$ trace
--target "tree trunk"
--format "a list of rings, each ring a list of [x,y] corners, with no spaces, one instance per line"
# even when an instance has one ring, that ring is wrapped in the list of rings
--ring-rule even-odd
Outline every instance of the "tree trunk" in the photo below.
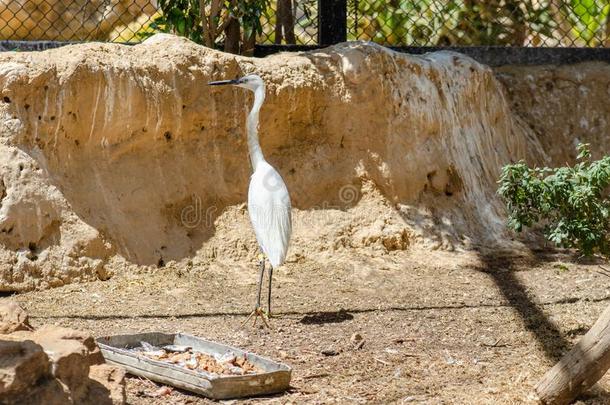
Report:
[[[224,51],[235,54],[239,54],[240,46],[240,26],[239,21],[231,16],[227,16],[230,20],[227,25],[225,29],[225,34]]]
[[[610,367],[610,306],[608,306],[592,327],[570,352],[565,355],[553,368],[546,373],[536,387],[536,392],[543,403],[555,405],[569,404],[581,393],[585,391],[597,382],[607,371]]]
[[[559,29],[559,36],[560,37],[556,38],[561,45],[566,46],[574,46],[574,42],[571,38],[571,27],[569,18],[565,10],[565,6],[563,0],[551,0],[549,4],[549,10],[552,17]]]
[[[286,44],[296,44],[296,38],[294,32],[294,18],[292,0],[278,0],[277,5],[276,16],[275,39],[275,44],[281,44],[284,39]]]
[[[255,47],[256,43],[256,33],[252,32],[250,36],[246,37],[244,32],[244,37],[242,41],[241,51],[241,55],[248,56],[253,56],[254,54]]]
[[[211,26],[211,22],[212,18],[211,17],[208,19],[205,8],[205,0],[199,0],[200,13],[200,17],[202,29],[203,44],[208,47],[213,47],[213,35]]]
[[[525,42],[527,38],[527,32],[526,17],[521,9],[518,1],[513,0],[511,1],[507,1],[505,7],[509,10],[512,17],[513,33],[512,31],[511,46],[525,46]]]

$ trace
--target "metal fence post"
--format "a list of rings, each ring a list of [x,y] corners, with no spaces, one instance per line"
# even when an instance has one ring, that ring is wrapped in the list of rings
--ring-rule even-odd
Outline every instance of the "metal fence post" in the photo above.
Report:
[[[346,41],[347,39],[347,0],[318,0],[318,43],[321,45],[330,45]]]

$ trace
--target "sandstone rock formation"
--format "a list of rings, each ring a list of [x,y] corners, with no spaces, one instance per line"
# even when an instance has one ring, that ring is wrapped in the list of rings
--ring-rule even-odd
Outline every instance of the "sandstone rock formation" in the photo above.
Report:
[[[505,66],[497,69],[497,77],[505,85],[514,110],[530,127],[540,141],[551,162],[558,164],[573,162],[577,154],[575,146],[580,142],[591,143],[594,157],[598,158],[602,155],[610,153],[610,104],[606,102],[610,94],[610,65],[602,62],[590,62],[575,65],[555,66]]]
[[[60,327],[47,325],[35,331],[16,331],[11,334],[0,334],[0,403],[7,404],[123,404],[125,399],[124,369],[105,364],[98,347],[91,336],[83,332]],[[17,304],[3,305],[3,319],[16,319],[25,313]]]
[[[301,54],[279,54],[260,60],[221,53],[173,36],[158,35],[135,47],[108,44],[83,44],[43,52],[0,55],[0,291],[51,287],[78,280],[105,279],[131,266],[161,266],[172,260],[202,267],[214,260],[253,262],[258,251],[244,205],[250,171],[243,122],[252,98],[241,89],[208,87],[207,81],[258,72],[268,85],[266,102],[261,113],[260,138],[267,157],[283,175],[293,198],[295,227],[288,261],[361,251],[377,257],[415,245],[449,249],[480,244],[509,244],[501,204],[494,193],[500,166],[524,157],[532,162],[549,162],[535,131],[525,124],[527,116],[514,114],[504,89],[491,69],[457,53],[445,52],[416,56],[400,54],[370,43],[349,43]]]

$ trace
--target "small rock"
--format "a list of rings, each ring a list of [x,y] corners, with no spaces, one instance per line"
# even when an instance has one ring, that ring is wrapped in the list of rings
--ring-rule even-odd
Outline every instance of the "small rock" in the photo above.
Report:
[[[339,354],[339,353],[337,350],[330,348],[320,351],[322,352],[320,353],[326,356],[335,356]]]
[[[113,273],[109,270],[107,266],[100,266],[96,271],[97,278],[101,281],[106,281],[112,278]]]
[[[48,339],[49,338],[77,341],[85,347],[87,351],[87,357],[89,365],[101,364],[105,361],[101,352],[95,341],[94,337],[89,333],[82,331],[62,327],[45,325],[35,332],[37,335]]]
[[[90,381],[89,388],[88,399],[87,403],[95,404],[103,404],[108,403],[109,396],[112,404],[124,404],[126,401],[125,378],[125,372],[122,368],[106,364],[92,365],[89,374]]]
[[[173,391],[172,388],[165,386],[164,386],[155,391],[152,395],[154,397],[158,397],[167,396],[171,395],[172,391]]]
[[[26,391],[17,396],[15,400],[6,402],[15,404],[60,405],[73,404],[75,403],[68,388],[61,384],[57,379],[51,378],[43,380],[41,383],[35,385]],[[105,404],[111,405],[107,402],[101,402],[100,405]]]
[[[29,391],[36,383],[50,377],[50,363],[47,355],[41,346],[29,340],[19,341],[8,339],[13,339],[12,335],[4,336],[0,340],[0,398],[5,399],[13,398],[18,399],[20,395]]]
[[[40,330],[48,333],[41,334],[33,333],[32,339],[41,345],[49,357],[53,364],[52,371],[53,376],[67,386],[75,400],[81,401],[87,393],[88,387],[88,376],[90,369],[88,359],[89,351],[82,343],[75,339],[63,338],[68,332],[63,330],[64,328],[53,327],[44,327]]]
[[[10,301],[4,303],[0,303],[0,334],[8,334],[17,331],[30,330],[34,329],[30,325],[28,319],[28,315],[24,309],[20,307],[17,303]]]
[[[364,338],[359,333],[355,333],[351,336],[350,340],[352,343],[355,350],[358,350],[362,348],[365,342]]]
[[[85,403],[107,403],[120,404],[125,402],[121,398],[120,389],[122,371],[114,374],[119,386],[114,392],[100,382],[100,373],[109,373],[115,368],[104,370],[105,365],[100,370],[94,366],[104,361],[92,336],[84,332],[52,325],[46,325],[35,331],[17,331],[5,336],[14,341],[21,340],[20,344],[31,343],[39,347],[47,363],[36,373],[46,373],[46,382],[43,387],[35,384],[41,379],[38,375],[33,383],[28,375],[20,377],[25,385],[14,395],[18,403],[42,403],[46,404]],[[46,398],[41,402],[30,398],[33,394],[37,398]],[[0,365],[5,357],[0,351]],[[0,386],[2,386],[2,371],[0,371]],[[96,395],[95,400],[89,400],[91,395]],[[71,398],[71,402],[67,402],[66,398]]]

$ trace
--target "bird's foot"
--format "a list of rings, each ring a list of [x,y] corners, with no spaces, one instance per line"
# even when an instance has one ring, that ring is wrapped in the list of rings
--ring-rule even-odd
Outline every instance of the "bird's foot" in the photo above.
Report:
[[[242,329],[248,321],[253,318],[253,320],[252,327],[256,326],[257,319],[260,317],[262,321],[262,322],[267,328],[272,329],[270,324],[269,322],[270,314],[268,314],[260,307],[256,307],[254,310],[248,317],[241,325]]]

